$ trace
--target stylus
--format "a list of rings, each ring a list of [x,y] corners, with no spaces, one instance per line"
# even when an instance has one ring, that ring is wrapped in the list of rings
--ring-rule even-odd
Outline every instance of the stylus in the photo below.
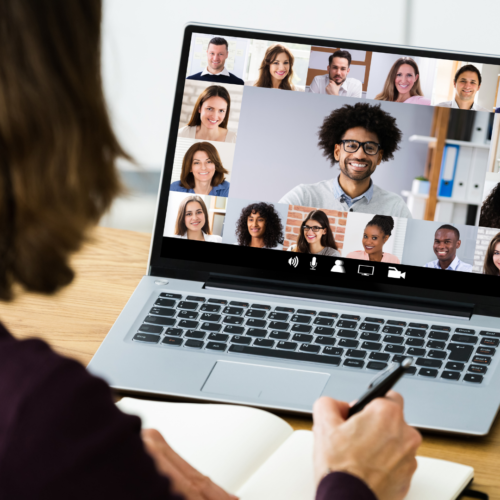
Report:
[[[406,358],[400,363],[394,363],[381,374],[376,377],[370,384],[367,391],[360,398],[350,409],[348,414],[348,418],[359,412],[367,405],[376,398],[385,396],[388,391],[392,388],[405,372],[412,364],[412,358]]]

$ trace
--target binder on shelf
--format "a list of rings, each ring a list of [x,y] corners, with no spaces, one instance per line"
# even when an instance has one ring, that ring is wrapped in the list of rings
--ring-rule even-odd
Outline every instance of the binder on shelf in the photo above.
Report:
[[[460,146],[450,144],[446,144],[444,149],[442,162],[439,183],[438,196],[451,198],[457,165]]]

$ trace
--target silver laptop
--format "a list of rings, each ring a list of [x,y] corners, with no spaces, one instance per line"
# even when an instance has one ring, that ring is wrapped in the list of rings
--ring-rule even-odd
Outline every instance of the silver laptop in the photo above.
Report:
[[[395,388],[405,396],[407,421],[422,429],[477,435],[487,434],[500,405],[500,278],[500,193],[499,156],[498,81],[500,58],[192,24],[186,26],[148,270],[88,367],[122,393],[183,400],[242,404],[308,415],[316,398],[325,395],[349,402],[359,397],[376,374],[406,357],[413,357],[413,366]]]

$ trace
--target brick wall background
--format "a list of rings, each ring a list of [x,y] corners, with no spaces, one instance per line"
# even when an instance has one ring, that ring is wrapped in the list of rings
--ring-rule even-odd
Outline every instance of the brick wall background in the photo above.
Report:
[[[283,250],[288,250],[292,245],[296,244],[302,223],[309,213],[317,208],[290,205],[287,218],[285,242],[284,243]],[[342,255],[342,251],[348,212],[340,212],[333,210],[320,209],[328,216],[330,222],[330,226],[339,250]]]
[[[494,236],[500,232],[500,229],[479,227],[478,230],[477,241],[475,249],[474,258],[473,272],[478,273],[482,273],[483,271],[484,260],[489,243]]]

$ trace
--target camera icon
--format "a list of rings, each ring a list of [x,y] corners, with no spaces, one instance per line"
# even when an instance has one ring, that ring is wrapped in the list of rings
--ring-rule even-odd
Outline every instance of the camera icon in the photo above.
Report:
[[[406,275],[406,272],[400,272],[397,268],[393,267],[389,267],[388,273],[388,277],[390,278],[401,279],[405,279]]]

